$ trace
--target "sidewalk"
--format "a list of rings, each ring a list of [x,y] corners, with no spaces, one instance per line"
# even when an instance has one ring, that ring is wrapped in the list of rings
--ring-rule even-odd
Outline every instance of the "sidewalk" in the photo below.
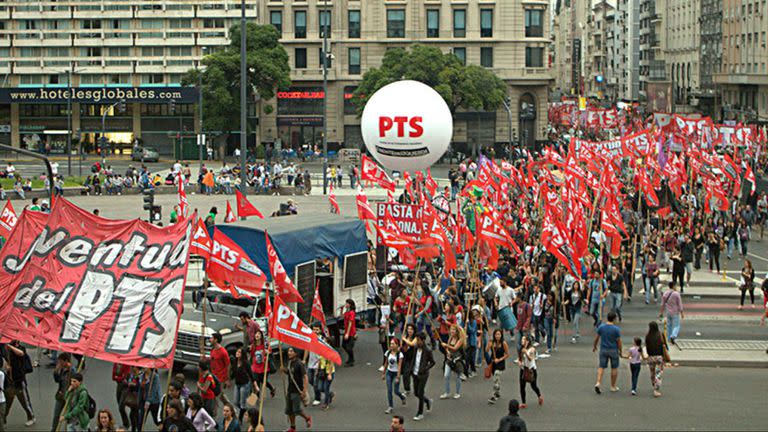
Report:
[[[683,293],[683,297],[702,297],[739,298],[740,292],[737,286],[740,276],[740,272],[735,270],[729,271],[723,271],[722,274],[712,273],[707,270],[702,269],[700,270],[695,270],[691,278],[690,284],[686,286]],[[659,278],[659,285],[665,287],[672,279],[672,275],[663,270]],[[643,286],[642,276],[640,270],[636,270],[635,275],[635,289],[636,291]],[[755,276],[755,283],[756,291],[759,291],[759,286],[763,283],[763,278]]]
[[[677,346],[671,346],[670,356],[673,362],[682,366],[715,367],[758,368],[768,368],[768,342],[753,340],[721,340],[677,339]]]

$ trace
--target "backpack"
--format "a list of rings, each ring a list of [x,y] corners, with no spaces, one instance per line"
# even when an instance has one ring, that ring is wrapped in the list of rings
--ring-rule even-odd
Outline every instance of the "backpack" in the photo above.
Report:
[[[89,419],[93,419],[95,416],[97,412],[97,408],[95,400],[88,393],[88,401],[87,412]]]
[[[24,374],[28,374],[34,372],[34,368],[31,360],[28,354],[25,351],[23,358],[23,370]]]
[[[213,384],[210,389],[214,394],[217,398],[221,393],[221,384],[217,377],[213,374],[212,373],[208,373],[208,375],[212,378],[213,382]]]

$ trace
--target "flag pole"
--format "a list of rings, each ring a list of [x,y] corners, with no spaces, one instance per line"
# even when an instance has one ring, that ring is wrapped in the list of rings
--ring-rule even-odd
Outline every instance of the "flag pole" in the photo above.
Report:
[[[147,396],[151,390],[155,378],[156,372],[156,368],[151,368],[153,369],[150,369],[151,376],[148,385]],[[144,416],[142,417],[141,424],[139,429],[140,431],[144,429],[144,425],[146,421],[146,419],[149,413],[148,409],[144,411]],[[171,374],[170,369],[169,371],[169,377]],[[141,401],[138,402],[141,403]]]
[[[261,387],[258,389],[259,395],[259,413],[257,425],[259,425],[262,423],[263,411],[263,406],[266,392],[264,390],[266,387],[267,377],[269,373],[269,359],[271,351],[268,340],[264,342],[267,349],[267,352],[264,365],[265,369]],[[282,366],[282,355],[281,357],[281,368]],[[269,336],[268,331],[267,332],[267,336]]]
[[[410,315],[413,304],[415,300],[415,291],[417,282],[419,279],[419,274],[422,261],[422,257],[419,257],[416,268],[412,287],[411,292],[409,296],[409,302],[407,311],[405,316],[405,320],[403,330],[401,333],[400,341],[401,345],[404,338],[405,332],[405,327],[407,326],[408,322],[407,322]],[[393,302],[394,298],[389,300]]]
[[[207,326],[206,315],[206,310],[207,290],[210,284],[210,281],[206,275],[203,282],[203,297],[201,301],[202,311],[202,317],[201,336],[199,346],[200,351],[201,359],[205,357],[205,330]]]
[[[78,365],[78,367],[76,371],[77,373],[81,373],[85,363],[86,357],[84,354],[81,360]],[[69,400],[65,399],[61,412],[60,417],[60,419],[62,415],[66,410],[68,406]],[[65,422],[58,421],[56,429],[58,431]],[[66,393],[65,391],[65,395],[66,397]],[[66,430],[66,426],[65,429],[63,430]]]

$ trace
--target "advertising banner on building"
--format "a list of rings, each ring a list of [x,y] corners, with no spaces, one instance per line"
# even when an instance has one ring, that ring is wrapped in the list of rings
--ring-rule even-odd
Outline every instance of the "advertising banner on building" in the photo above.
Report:
[[[108,87],[78,88],[71,88],[71,102],[76,103],[87,103],[91,104],[106,103],[113,103],[123,100],[127,103],[168,103],[172,100],[176,103],[196,103],[198,99],[198,90],[193,87]],[[0,103],[6,104],[11,103],[37,104],[60,103],[67,103],[70,97],[70,89],[66,87],[47,87],[45,88],[0,88]]]
[[[164,228],[138,220],[108,220],[91,214],[61,198],[56,200],[51,214],[24,210],[8,241],[0,253],[0,321],[3,325],[0,335],[0,342],[14,340],[49,349],[85,355],[107,361],[145,367],[168,368],[172,366],[178,324],[181,312],[192,230],[192,218]]]

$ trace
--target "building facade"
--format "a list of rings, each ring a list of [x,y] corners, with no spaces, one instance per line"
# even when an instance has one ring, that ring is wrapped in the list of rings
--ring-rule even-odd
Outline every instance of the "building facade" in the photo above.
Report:
[[[700,28],[701,0],[666,0],[664,23],[666,30],[666,45],[664,54],[668,75],[673,82],[676,106],[679,111],[696,110],[692,105],[692,99],[700,93],[700,68],[699,64],[700,54]]]
[[[719,120],[720,115],[718,99],[719,93],[714,80],[716,74],[720,72],[722,61],[722,0],[701,0],[700,51],[700,93],[698,97],[698,107],[703,114]]]
[[[765,0],[756,1],[736,0],[722,0],[722,61],[719,73],[715,74],[714,82],[718,86],[722,96],[722,110],[724,119],[753,122],[768,122],[768,70],[766,69],[768,61],[768,51],[766,39],[768,30],[768,5]]]
[[[128,149],[137,138],[166,156],[190,158],[196,157],[195,134],[200,128],[195,92],[179,86],[184,73],[199,66],[202,57],[227,45],[231,26],[240,22],[240,1],[154,0],[98,0],[20,1],[0,2],[0,92],[0,141],[36,150],[63,152],[70,119],[67,103],[72,101],[71,129],[85,151],[96,151],[103,136],[110,144],[109,149]],[[362,146],[358,120],[349,98],[366,71],[379,65],[386,49],[420,43],[450,51],[464,62],[489,67],[509,85],[512,140],[530,144],[545,139],[547,91],[551,79],[548,0],[402,0],[394,1],[366,0],[302,1],[246,0],[247,19],[276,26],[290,58],[292,88],[278,93],[276,100],[249,103],[249,120],[257,132],[248,142],[270,143],[277,147],[297,149],[322,142],[322,105],[327,102],[328,140],[331,148]],[[454,148],[466,153],[474,147],[509,142],[510,130],[507,111],[491,112],[458,112],[454,122]],[[328,28],[328,95],[322,91],[322,29]],[[129,98],[124,108],[115,95],[128,90],[144,97]],[[40,101],[51,94],[50,103],[15,103],[21,97]],[[71,75],[74,99],[70,100],[66,91]]]

